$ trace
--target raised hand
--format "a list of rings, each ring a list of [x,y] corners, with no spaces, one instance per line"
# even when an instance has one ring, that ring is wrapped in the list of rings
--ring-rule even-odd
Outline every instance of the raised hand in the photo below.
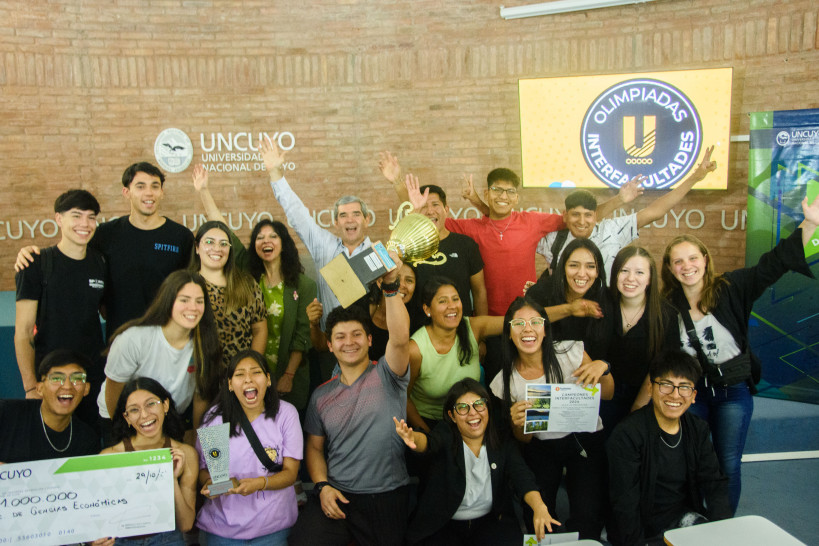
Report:
[[[644,193],[644,189],[641,183],[646,180],[646,177],[642,175],[637,175],[621,186],[618,195],[622,203],[629,203]]]
[[[429,193],[429,189],[428,187],[422,195],[420,191],[420,184],[417,176],[410,173],[405,176],[405,186],[406,186],[410,202],[412,204],[414,212],[420,212],[422,208],[426,205]]]
[[[392,183],[400,182],[401,167],[397,157],[393,155],[388,151],[384,151],[379,154],[380,158],[378,166],[383,176]]]
[[[206,168],[201,164],[197,164],[194,168],[192,174],[192,179],[194,187],[196,191],[200,191],[208,188],[208,172]]]
[[[285,158],[286,152],[279,149],[272,141],[266,136],[261,139],[259,144],[262,154],[262,158],[266,168],[270,175],[271,182],[277,180],[282,176],[282,168]]]
[[[699,181],[705,178],[707,174],[716,170],[717,168],[717,161],[711,161],[711,155],[714,149],[713,145],[705,149],[706,150],[702,160],[698,165],[693,174],[696,178]]]

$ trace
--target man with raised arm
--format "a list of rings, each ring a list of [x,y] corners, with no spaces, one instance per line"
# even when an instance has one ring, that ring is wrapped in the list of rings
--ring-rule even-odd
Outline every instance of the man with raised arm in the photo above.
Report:
[[[443,276],[452,281],[460,296],[463,303],[463,315],[468,316],[489,314],[484,276],[484,264],[477,245],[469,236],[450,232],[444,224],[449,216],[446,193],[441,187],[434,185],[426,185],[419,188],[422,193],[429,189],[426,205],[417,211],[431,219],[437,227],[439,235],[439,249],[446,257],[447,261],[442,265],[419,264],[414,267],[416,275],[416,293],[419,295],[411,300],[411,318],[416,319],[422,315],[421,304],[424,287],[428,279],[434,276]],[[384,177],[394,185],[401,175],[401,169],[397,157],[387,151],[381,153],[379,167]],[[407,192],[400,183],[397,187],[399,195],[403,196]]]
[[[384,356],[376,362],[369,361],[368,350],[371,343],[369,315],[359,306],[334,309],[328,316],[326,326],[329,348],[338,361],[340,373],[316,389],[308,406],[304,427],[308,435],[305,450],[306,466],[315,485],[315,493],[301,513],[288,541],[291,546],[320,544],[345,546],[353,541],[359,544],[403,545],[408,513],[407,485],[409,480],[405,465],[403,441],[394,432],[394,425],[384,415],[406,416],[407,388],[409,380],[409,316],[399,293],[398,272],[402,264],[395,253],[389,253],[399,266],[384,276],[381,288],[385,296],[387,326],[389,337]]]
[[[89,245],[104,255],[108,266],[109,280],[104,300],[106,312],[106,332],[108,339],[124,323],[142,315],[153,299],[160,285],[171,272],[187,267],[193,243],[191,230],[159,214],[159,206],[164,194],[165,175],[155,166],[147,162],[140,162],[129,166],[122,175],[122,195],[130,202],[130,215],[117,218],[99,225],[95,234]],[[35,245],[21,249],[14,268],[18,271],[28,267],[32,260],[32,252],[37,254],[41,251]]]
[[[290,186],[283,174],[282,165],[286,154],[268,139],[263,139],[260,143],[263,159],[275,197],[283,209],[288,220],[304,243],[318,270],[322,268],[338,255],[343,253],[349,258],[358,254],[371,246],[367,231],[371,216],[365,202],[357,196],[347,195],[338,199],[334,206],[334,218],[337,234],[320,227],[315,221],[307,208]],[[318,275],[317,283],[319,299],[323,307],[321,326],[325,325],[328,313],[340,303],[322,276]]]

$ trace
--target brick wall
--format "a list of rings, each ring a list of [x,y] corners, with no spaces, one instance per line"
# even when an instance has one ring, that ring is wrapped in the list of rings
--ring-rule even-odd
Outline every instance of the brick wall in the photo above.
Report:
[[[786,6],[773,0],[658,0],[650,4],[512,21],[500,19],[497,2],[440,0],[303,0],[299,2],[175,0],[36,0],[28,2],[0,1],[0,117],[0,189],[0,261],[9,265],[23,244],[50,244],[53,198],[69,187],[84,187],[100,198],[104,218],[128,213],[118,182],[125,165],[142,159],[153,161],[153,143],[160,130],[171,126],[184,130],[194,140],[195,162],[201,158],[200,134],[275,131],[293,133],[296,145],[287,157],[296,167],[288,177],[311,209],[327,209],[341,193],[360,193],[376,211],[375,236],[386,237],[387,220],[396,200],[376,169],[378,150],[389,149],[424,180],[451,189],[453,209],[467,206],[458,195],[460,173],[473,172],[480,181],[492,167],[508,166],[520,172],[519,117],[516,82],[521,78],[734,66],[732,134],[747,134],[749,111],[819,107],[812,67],[817,63],[817,5],[811,0],[790,0]],[[722,228],[723,210],[729,227],[746,206],[747,142],[730,145],[729,190],[692,193],[674,213],[696,226],[701,211],[706,222],[695,232],[717,251],[719,269],[738,267],[744,259],[744,231]],[[280,213],[261,172],[212,173],[213,192],[224,212],[248,213],[238,233],[246,238],[253,212]],[[190,226],[202,208],[191,192],[189,171],[169,176],[163,210],[169,216]],[[522,206],[561,207],[563,191],[523,190]],[[670,214],[665,227],[644,230],[642,240],[657,254],[677,230]],[[13,289],[13,278],[9,267],[0,278],[0,290]]]

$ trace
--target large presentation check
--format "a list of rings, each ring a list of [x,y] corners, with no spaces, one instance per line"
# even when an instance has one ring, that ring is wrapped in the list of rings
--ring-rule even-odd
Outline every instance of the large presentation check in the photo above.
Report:
[[[104,537],[123,537],[168,531],[175,529],[172,458],[169,449],[154,450],[48,460],[0,465],[0,544],[49,546],[89,541]]]

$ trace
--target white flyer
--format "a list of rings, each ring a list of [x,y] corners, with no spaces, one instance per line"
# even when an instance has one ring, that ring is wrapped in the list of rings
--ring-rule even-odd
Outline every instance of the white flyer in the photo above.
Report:
[[[600,384],[584,386],[573,384],[528,384],[527,388],[526,399],[532,403],[532,407],[526,410],[524,432],[528,434],[540,432],[594,432],[597,428],[600,400]]]

